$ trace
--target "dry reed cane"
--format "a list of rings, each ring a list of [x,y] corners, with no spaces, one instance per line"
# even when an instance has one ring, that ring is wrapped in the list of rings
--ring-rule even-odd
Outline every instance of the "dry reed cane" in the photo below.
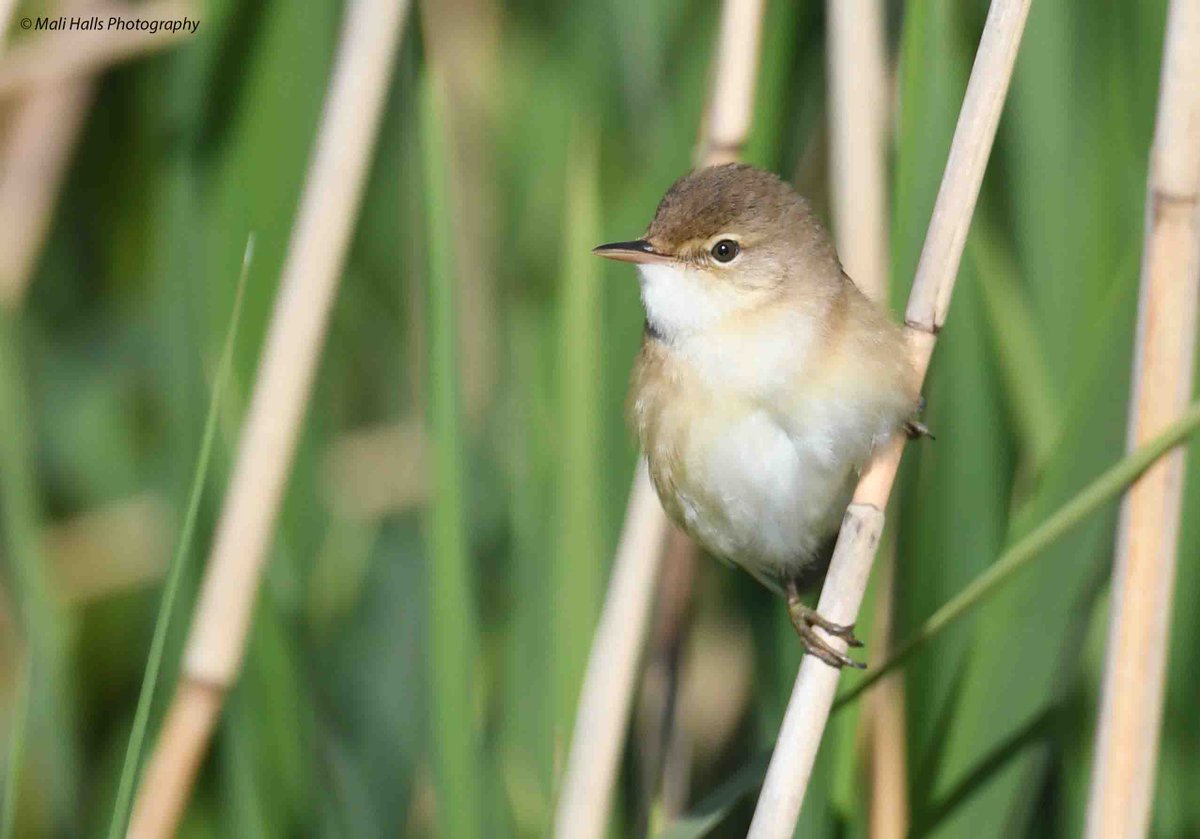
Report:
[[[871,300],[886,303],[889,265],[886,172],[886,121],[887,117],[885,11],[882,0],[826,0],[827,47],[829,66],[829,106],[832,216],[838,253],[855,283]],[[869,836],[873,839],[899,839],[907,834],[908,812],[903,680],[897,675],[888,678],[870,698],[863,728],[868,749],[869,785]],[[887,657],[892,613],[894,549],[884,548],[877,586],[874,629],[869,640],[874,656]]]
[[[637,705],[634,712],[634,729],[638,744],[641,789],[646,816],[654,815],[668,821],[678,816],[687,804],[685,790],[689,766],[673,760],[687,753],[688,738],[680,711],[683,698],[679,689],[684,663],[682,654],[688,634],[699,548],[680,528],[671,526],[658,576],[656,596],[651,608],[655,617],[649,636]],[[654,797],[661,792],[657,805]]]
[[[670,525],[649,480],[644,456],[637,463],[612,574],[586,668],[555,817],[554,832],[555,839],[597,839],[603,834],[632,702],[638,662],[646,642],[655,585]],[[705,116],[696,157],[698,165],[711,165],[736,160],[750,128],[761,35],[764,0],[724,0],[719,28],[711,103]]]
[[[87,79],[55,81],[29,89],[16,105],[5,139],[0,166],[0,306],[15,309],[19,306],[32,276],[38,255],[49,228],[56,199],[92,97],[92,82]]]
[[[494,118],[499,9],[492,0],[458,0],[449,3],[429,2],[423,5],[424,40],[431,67],[436,65],[447,89],[447,109],[454,124],[452,156],[461,163],[448,174],[456,212],[455,261],[460,288],[460,368],[467,421],[478,423],[495,386],[494,343],[490,313],[494,311],[495,286],[491,233],[481,212],[494,204],[495,178],[488,158]],[[426,497],[424,420],[419,416],[403,418],[397,423],[366,427],[346,433],[332,443],[326,455],[327,501],[339,515],[364,522],[405,511],[421,503]],[[422,404],[424,325],[420,293],[411,299],[410,336],[414,403]],[[376,468],[381,461],[391,464],[387,469]]]
[[[1029,7],[1029,0],[992,0],[913,285],[906,316],[912,364],[923,380],[938,331],[944,322],[971,219],[998,124]],[[804,656],[753,818],[748,839],[781,839],[792,836],[840,673],[812,656]],[[818,605],[819,612],[834,622],[854,623],[884,524],[884,512],[905,442],[899,436],[880,452],[864,473],[843,522],[839,538]],[[844,650],[844,641],[832,641]]]
[[[92,98],[92,72],[145,51],[164,47],[179,40],[138,32],[139,40],[115,40],[103,33],[84,33],[84,53],[56,38],[7,50],[0,62],[0,92],[18,96],[5,136],[0,165],[0,306],[19,307],[50,223],[55,201]],[[150,16],[164,18],[195,10],[191,3],[163,3],[149,8]],[[8,0],[0,0],[0,41],[1,45],[15,5]],[[81,0],[67,0],[53,10],[62,13],[80,10]],[[104,7],[105,12],[132,14],[129,6]]]
[[[466,419],[473,425],[479,425],[496,383],[496,339],[493,314],[497,305],[494,229],[489,213],[498,203],[492,152],[496,144],[495,128],[498,88],[500,12],[496,0],[423,0],[420,7],[424,39],[430,65],[436,66],[445,85],[447,111],[453,130],[449,132],[450,156],[455,162],[448,181],[456,219],[454,250],[458,293],[460,379]]]
[[[0,0],[0,48],[2,48],[6,42],[8,29],[11,23],[13,14],[16,10],[17,0]]]
[[[1165,685],[1169,627],[1185,467],[1185,449],[1179,449],[1161,459],[1128,490],[1121,516],[1100,716],[1085,831],[1089,839],[1144,836],[1148,834]],[[1155,135],[1151,153],[1128,446],[1132,451],[1180,416],[1190,400],[1200,281],[1200,87],[1200,0],[1173,0],[1169,6]]]
[[[30,39],[9,50],[0,62],[0,96],[8,95],[34,85],[67,82],[80,75],[97,73],[116,63],[168,47],[193,36],[191,32],[182,29],[174,31],[160,29],[156,32],[138,30],[64,31]],[[197,18],[198,10],[194,3],[162,0],[155,3],[135,7],[124,3],[83,7],[101,17],[140,18],[150,20],[171,20],[186,17]]]
[[[0,149],[0,306],[11,309],[19,307],[34,270],[37,258],[49,228],[56,199],[91,102],[93,84],[89,77],[59,79],[30,86],[22,91],[13,106]],[[53,8],[53,12],[68,13],[79,10],[80,0],[64,0]],[[0,10],[0,26],[6,25],[10,10]]]
[[[148,839],[173,835],[224,699],[239,671],[258,587],[302,421],[368,167],[407,4],[393,0],[357,0],[349,6],[309,174],[289,246],[276,304],[235,464],[185,650],[181,678],[136,798],[129,836]]]
[[[866,740],[869,782],[868,835],[871,839],[901,839],[908,835],[910,816],[908,793],[905,684],[900,674],[895,673],[882,680],[876,692],[866,698],[866,718],[863,730]],[[873,653],[881,659],[889,657],[892,650],[895,603],[895,543],[892,539],[885,546],[878,571],[874,630],[870,637]]]
[[[829,66],[829,97],[831,204],[837,250],[855,284],[871,299],[884,302],[887,298],[888,256],[885,158],[886,152],[885,25],[883,0],[827,0],[827,47]]]
[[[736,161],[749,134],[753,109],[764,13],[765,0],[725,0],[722,6],[713,84],[709,106],[705,114],[695,157],[697,166],[710,166]]]

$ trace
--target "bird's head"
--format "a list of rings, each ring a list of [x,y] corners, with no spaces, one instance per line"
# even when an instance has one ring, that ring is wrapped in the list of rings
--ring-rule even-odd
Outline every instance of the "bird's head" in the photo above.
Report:
[[[804,198],[774,174],[738,163],[699,169],[678,180],[666,193],[642,239],[601,245],[593,250],[597,255],[638,264],[646,315],[654,330],[668,340],[701,332],[740,312],[775,304],[810,287],[814,292],[839,276],[840,268],[829,237]]]

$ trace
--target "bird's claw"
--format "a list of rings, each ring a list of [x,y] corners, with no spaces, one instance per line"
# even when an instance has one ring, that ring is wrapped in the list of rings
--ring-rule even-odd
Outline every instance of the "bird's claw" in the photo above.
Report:
[[[926,424],[918,418],[923,414],[926,404],[925,396],[920,396],[919,401],[914,416],[905,422],[903,429],[910,440],[920,439],[927,436],[930,440],[936,440],[936,438],[931,432]]]
[[[920,421],[914,419],[906,422],[903,429],[910,440],[920,439],[926,437],[933,441],[937,438],[932,434],[927,425]]]
[[[792,624],[803,642],[807,651],[834,668],[849,667],[865,670],[865,665],[852,659],[845,653],[835,648],[816,632],[816,627],[831,636],[841,639],[850,647],[862,647],[863,643],[854,634],[854,624],[844,625],[831,622],[812,609],[800,603],[798,599],[789,597],[788,608]]]

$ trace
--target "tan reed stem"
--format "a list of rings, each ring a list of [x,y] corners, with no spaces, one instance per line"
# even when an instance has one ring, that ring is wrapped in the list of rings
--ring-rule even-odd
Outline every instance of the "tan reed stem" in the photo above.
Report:
[[[760,0],[726,3],[722,8],[712,100],[703,120],[694,158],[696,166],[709,166],[738,161],[750,129],[764,15],[764,3]],[[699,558],[699,547],[684,533],[672,525],[661,564],[658,598],[651,606],[676,624],[664,629],[663,635],[679,635],[686,621],[696,563]],[[679,661],[672,651],[651,643],[646,679],[658,679],[662,688],[643,693],[644,701],[638,713],[665,721],[668,725],[655,727],[661,741],[645,749],[645,767],[656,775],[669,743],[677,732],[681,733],[678,717],[661,703],[680,698],[670,686],[680,678]],[[680,585],[666,586],[663,581],[681,581]],[[649,778],[652,793],[657,778]]]
[[[686,732],[680,708],[682,699],[679,688],[685,664],[682,653],[688,634],[696,569],[699,558],[699,548],[679,527],[671,526],[658,577],[656,596],[652,605],[654,619],[649,635],[638,700],[634,713],[634,726],[640,770],[641,790],[649,812],[655,812],[667,821],[674,819],[688,802],[671,797],[666,776],[669,770],[680,776],[680,767],[671,765],[669,758],[678,756],[686,743]],[[652,803],[661,792],[657,805]]]
[[[826,0],[829,73],[829,104],[832,212],[837,250],[853,282],[871,299],[886,304],[889,263],[886,170],[886,120],[887,116],[885,10],[881,0]],[[869,699],[863,726],[868,751],[869,790],[869,836],[873,839],[900,839],[907,833],[908,811],[903,679],[893,675]],[[894,547],[885,545],[877,587],[874,625],[870,641],[872,654],[887,658],[891,636]]]
[[[837,251],[854,283],[874,301],[887,300],[888,252],[886,197],[886,137],[885,18],[882,0],[827,0],[827,47],[829,66],[829,105],[832,214]]]
[[[97,31],[57,31],[30,38],[8,50],[0,62],[0,97],[10,95],[35,85],[68,82],[81,75],[95,74],[114,64],[176,44],[195,35],[189,31],[105,30]],[[194,3],[180,0],[160,0],[154,3],[134,7],[124,3],[105,4],[75,8],[76,12],[89,12],[105,19],[111,17],[167,20],[188,17],[197,21],[198,9]]]
[[[755,85],[758,68],[765,0],[725,0],[722,6],[711,100],[705,115],[700,139],[697,145],[695,159],[697,166],[712,166],[737,160],[749,133],[755,96]]]
[[[971,219],[998,124],[1029,7],[1029,0],[992,0],[914,282],[906,317],[912,363],[923,380],[938,331],[944,322]],[[792,836],[837,685],[839,672],[812,656],[804,656],[768,770],[748,836],[752,839],[781,839]],[[879,453],[864,473],[844,521],[818,605],[820,613],[837,623],[854,623],[884,524],[884,512],[905,442],[899,435]]]
[[[30,86],[14,101],[0,147],[0,308],[15,309],[19,307],[36,265],[36,260],[49,228],[56,199],[92,99],[93,82],[89,77],[61,78]],[[61,0],[51,10],[60,14],[77,13],[83,0]],[[17,50],[6,50],[1,65]],[[0,16],[0,26],[7,22],[6,16]]]
[[[866,698],[865,734],[867,738],[869,779],[868,836],[872,839],[901,839],[909,834],[910,812],[908,796],[907,748],[905,708],[906,704],[905,682],[898,672],[882,680],[876,693]],[[889,657],[892,651],[895,602],[895,546],[894,539],[885,544],[878,575],[874,627],[870,641],[873,654],[882,659]]]
[[[428,447],[423,418],[414,416],[390,423],[371,426],[344,433],[330,445],[323,457],[323,497],[329,509],[340,517],[359,522],[370,522],[406,511],[424,503],[428,496]]]
[[[225,695],[237,677],[250,625],[253,606],[308,399],[371,156],[407,3],[394,0],[357,0],[349,6],[330,87],[298,215],[289,244],[276,303],[248,414],[240,439],[235,464],[184,654],[182,677],[136,798],[129,836],[146,839],[173,836]]]
[[[166,559],[170,554],[169,523],[171,519],[170,510],[164,499],[151,491],[85,510],[43,529],[42,536],[46,557],[66,603],[74,605],[92,602],[149,586],[161,580],[164,575]]]
[[[556,815],[554,836],[558,839],[599,839],[605,831],[610,800],[629,716],[640,651],[648,630],[651,603],[669,525],[651,484],[644,459],[639,459],[608,591],[588,661]]]
[[[24,93],[14,109],[0,157],[0,307],[18,309],[32,276],[41,247],[49,228],[56,199],[92,97],[92,82],[87,79],[59,81],[34,87]]]
[[[1120,522],[1095,762],[1093,766],[1085,833],[1089,839],[1147,836],[1149,828],[1165,686],[1171,609],[1185,467],[1185,449],[1177,449],[1149,469],[1127,492]],[[1155,134],[1150,159],[1132,395],[1127,448],[1134,450],[1185,412],[1191,393],[1200,281],[1200,25],[1200,0],[1173,0],[1169,5]]]
[[[628,725],[639,658],[645,645],[655,586],[670,525],[650,482],[644,457],[639,458],[626,511],[624,527],[605,601],[589,655],[556,812],[554,832],[555,839],[597,839],[604,833],[623,740]],[[696,155],[697,165],[712,165],[736,159],[749,131],[757,71],[763,14],[763,0],[724,0],[718,37],[713,89]]]
[[[496,307],[495,225],[489,215],[498,204],[493,152],[497,142],[495,127],[497,104],[500,100],[498,82],[500,13],[496,0],[423,0],[420,7],[428,62],[438,68],[446,91],[449,155],[454,162],[449,183],[456,221],[454,251],[458,293],[460,376],[466,417],[474,426],[480,423],[495,385],[497,353],[494,314]]]
[[[0,0],[0,49],[4,47],[7,37],[8,29],[12,21],[12,17],[17,5],[17,0]]]

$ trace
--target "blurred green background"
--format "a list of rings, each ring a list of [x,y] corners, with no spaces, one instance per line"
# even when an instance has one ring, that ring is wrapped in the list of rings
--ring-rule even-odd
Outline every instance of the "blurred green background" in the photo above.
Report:
[[[665,188],[689,168],[710,75],[718,0],[433,0],[409,14],[371,172],[240,679],[229,699],[182,828],[183,837],[439,836],[439,814],[458,813],[463,837],[546,837],[580,680],[623,514],[636,449],[622,419],[625,382],[643,327],[633,270],[591,258],[591,245],[640,234]],[[229,392],[152,717],[152,734],[169,697],[312,148],[344,9],[341,0],[209,0],[197,36],[101,74],[27,293],[0,321],[0,742],[8,753],[27,651],[34,669],[15,836],[102,836],[107,829],[167,563],[179,528],[247,234],[258,236]],[[1165,15],[1165,2],[1035,1],[953,303],[925,392],[936,443],[910,447],[890,521],[896,549],[896,637],[902,637],[1123,452],[1146,177]],[[976,613],[924,649],[904,670],[912,836],[1078,836],[1082,827],[1102,660],[1115,504],[1061,541]],[[748,577],[703,559],[677,633],[659,631],[649,659],[676,687],[642,689],[608,835],[653,833],[772,743],[800,657],[784,608]],[[906,299],[987,3],[913,0],[890,3],[892,299]],[[827,216],[828,157],[823,3],[769,0],[748,161],[790,177]],[[1192,447],[1153,829],[1157,837],[1200,836],[1200,644],[1200,502]],[[830,725],[797,836],[865,837],[867,792],[858,705]],[[431,107],[427,57],[444,49],[447,99]],[[744,802],[713,835],[743,836],[750,808]],[[428,294],[451,281],[454,299]]]

